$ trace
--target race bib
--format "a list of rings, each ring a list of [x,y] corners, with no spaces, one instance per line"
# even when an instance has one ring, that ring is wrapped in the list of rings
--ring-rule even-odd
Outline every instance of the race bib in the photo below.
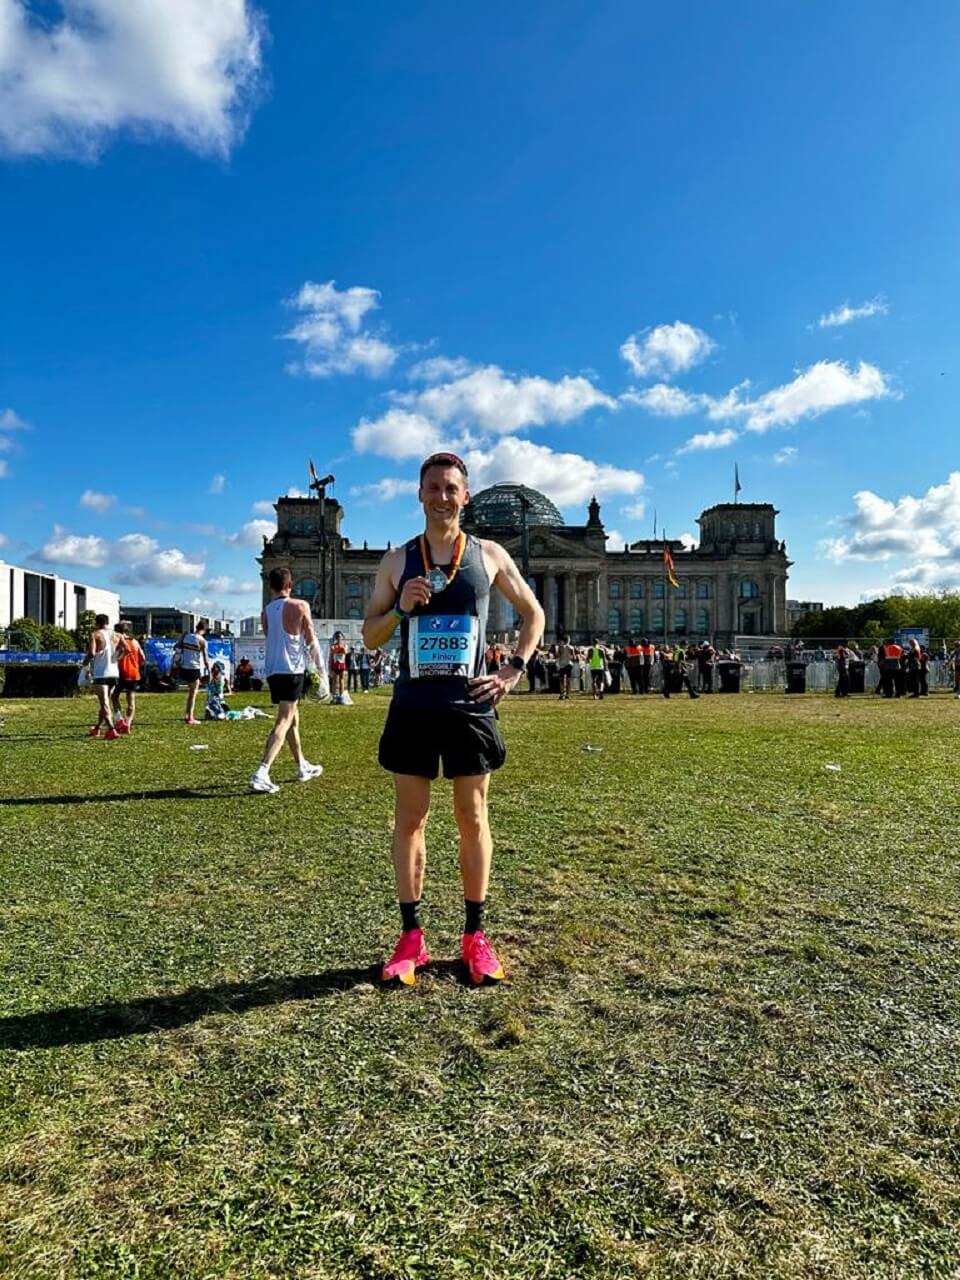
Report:
[[[411,678],[416,679],[453,676],[468,678],[475,673],[479,639],[479,620],[476,616],[433,614],[411,618],[409,630],[409,662]]]

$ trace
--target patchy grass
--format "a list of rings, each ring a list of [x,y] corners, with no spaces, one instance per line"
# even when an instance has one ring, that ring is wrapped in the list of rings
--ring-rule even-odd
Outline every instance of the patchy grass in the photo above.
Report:
[[[372,694],[352,710],[308,705],[304,715],[307,752],[327,769],[321,782],[298,786],[284,763],[278,798],[245,793],[266,723],[182,726],[176,697],[144,698],[135,736],[113,744],[84,740],[87,707],[78,701],[0,706],[0,845],[5,892],[0,912],[0,1273],[13,1277],[430,1277],[937,1278],[960,1274],[960,1109],[957,1092],[960,915],[955,704],[755,696],[586,702],[515,698],[502,714],[511,757],[494,784],[492,810],[497,846],[490,927],[511,972],[502,989],[471,991],[453,963],[461,924],[449,791],[439,787],[429,838],[428,931],[437,963],[412,992],[378,990],[373,965],[393,941],[396,923],[389,866],[390,786],[374,759],[386,699]]]

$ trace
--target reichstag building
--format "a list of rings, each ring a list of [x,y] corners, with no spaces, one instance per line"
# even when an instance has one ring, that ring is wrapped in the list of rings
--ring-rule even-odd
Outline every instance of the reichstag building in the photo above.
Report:
[[[678,541],[668,541],[679,587],[670,586],[664,572],[663,540],[642,540],[615,549],[608,545],[597,499],[590,501],[584,525],[569,525],[547,496],[522,484],[503,483],[478,492],[463,513],[463,527],[473,534],[500,542],[524,570],[545,610],[547,644],[566,634],[576,642],[644,635],[654,640],[710,637],[718,647],[732,643],[735,636],[779,636],[786,630],[786,584],[790,562],[775,530],[776,511],[771,504],[721,504],[706,509],[699,518],[700,543],[688,548]],[[288,566],[294,576],[294,595],[309,601],[318,618],[357,619],[363,616],[385,548],[356,547],[340,533],[344,510],[335,498],[304,498],[282,497],[276,502],[277,533],[263,543],[260,563],[265,603],[269,598],[267,576],[273,567]],[[487,634],[502,637],[515,629],[516,619],[512,609],[497,592],[492,599]]]

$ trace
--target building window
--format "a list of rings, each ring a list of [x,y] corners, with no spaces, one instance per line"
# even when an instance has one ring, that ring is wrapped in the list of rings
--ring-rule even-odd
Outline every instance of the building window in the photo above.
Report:
[[[359,580],[355,579],[350,579],[348,582],[347,593],[350,598],[358,598],[361,594],[361,589]]]
[[[642,609],[638,608],[632,608],[630,614],[630,628],[632,632],[636,634],[642,632],[644,628],[644,617]]]
[[[700,581],[697,585],[697,599],[711,599],[711,584],[707,581]]]
[[[635,578],[630,581],[630,598],[633,600],[639,600],[643,599],[643,584],[642,579]]]
[[[304,577],[296,582],[293,593],[295,597],[302,599],[310,603],[312,603],[317,593],[318,587],[317,581],[310,577]]]
[[[757,599],[760,595],[760,588],[756,581],[748,579],[743,579],[740,585],[740,595],[742,599]]]
[[[676,598],[685,599],[687,595],[687,582],[683,578],[678,580],[679,585],[674,589]]]
[[[359,619],[361,616],[361,610],[355,605],[354,605],[347,609],[347,617],[351,619]]]
[[[710,616],[708,610],[704,608],[698,608],[696,616],[697,633],[707,638],[710,632]]]
[[[664,597],[664,583],[659,579],[654,582],[654,598],[662,600]]]
[[[674,625],[673,630],[678,635],[685,635],[687,631],[687,610],[683,607],[679,607],[674,610]]]
[[[653,608],[651,618],[651,627],[653,632],[658,635],[663,634],[664,622],[664,613],[662,607],[657,606]]]
[[[611,579],[608,584],[608,598],[614,600],[619,600],[621,597],[621,583],[619,579]]]
[[[619,609],[614,607],[608,610],[608,633],[612,635],[616,635],[620,633],[621,619],[621,614]]]

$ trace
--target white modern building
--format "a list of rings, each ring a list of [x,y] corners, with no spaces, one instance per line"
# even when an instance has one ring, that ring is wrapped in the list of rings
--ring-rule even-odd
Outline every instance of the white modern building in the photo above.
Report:
[[[86,610],[107,615],[112,626],[120,618],[119,595],[103,588],[82,584],[48,573],[10,564],[0,558],[0,627],[6,628],[15,618],[28,617],[41,625],[51,624],[71,630],[76,627],[79,614]]]

